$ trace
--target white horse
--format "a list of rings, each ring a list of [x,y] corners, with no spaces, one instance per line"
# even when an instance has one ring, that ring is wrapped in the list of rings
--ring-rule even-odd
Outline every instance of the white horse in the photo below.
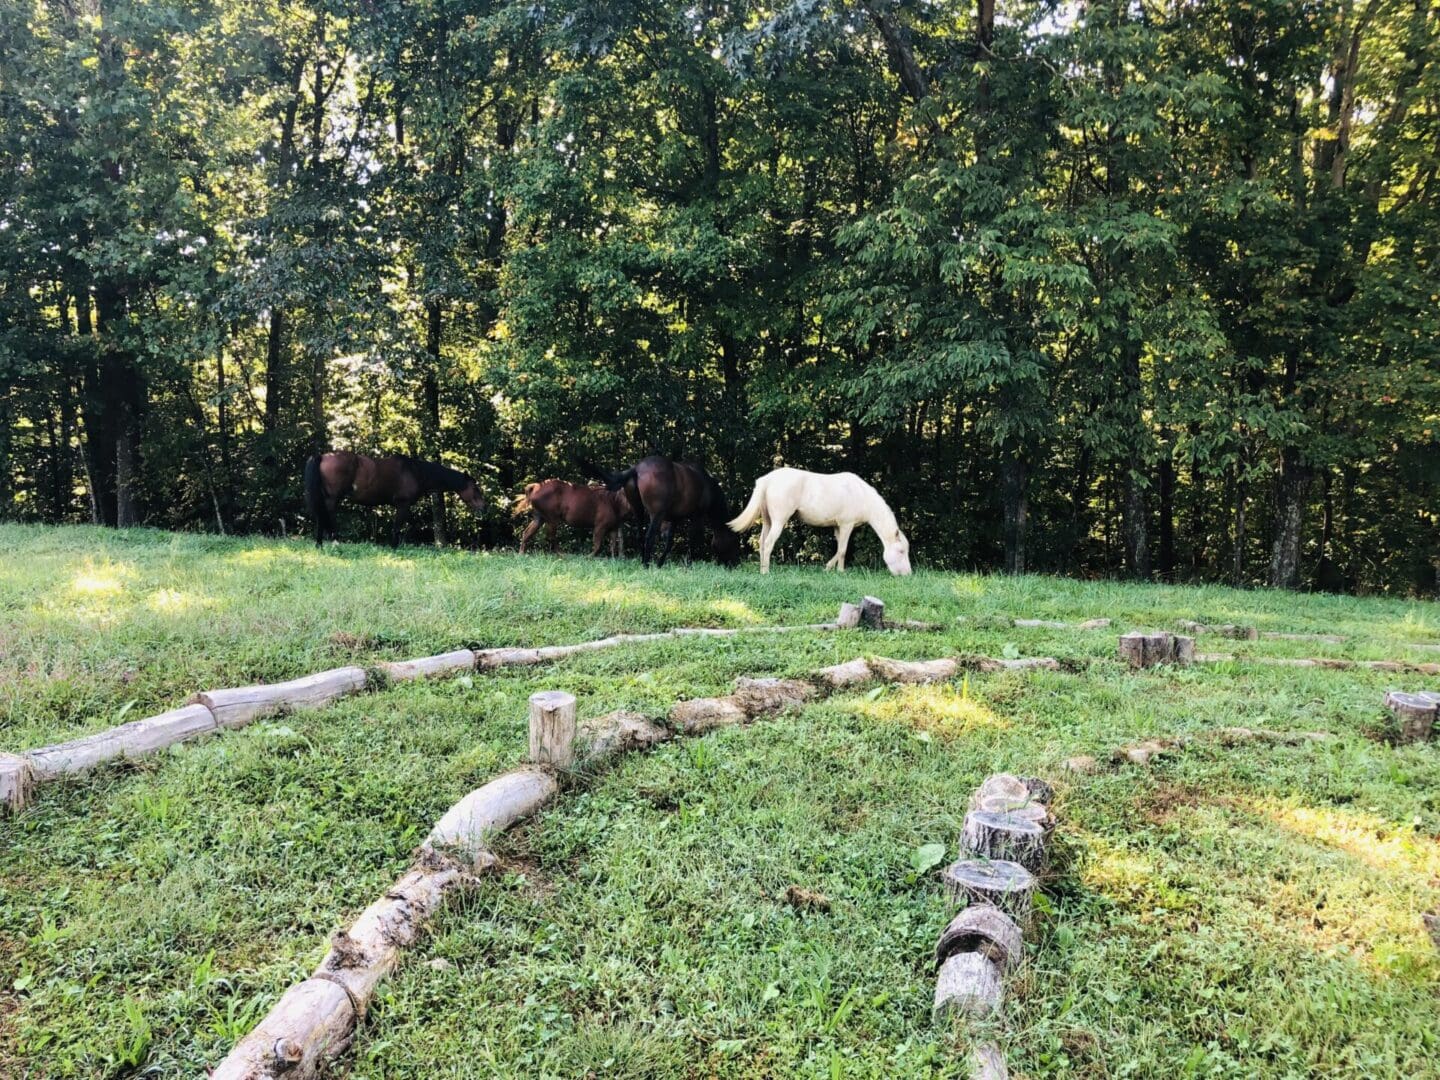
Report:
[[[758,479],[752,496],[742,513],[727,524],[738,533],[751,529],[758,517],[762,522],[760,549],[761,574],[768,573],[772,549],[791,517],[797,513],[806,524],[835,527],[837,551],[825,566],[844,570],[844,555],[852,531],[857,524],[869,524],[884,546],[884,560],[893,575],[910,575],[909,542],[900,530],[893,512],[874,488],[854,473],[822,474],[791,468],[778,468]]]

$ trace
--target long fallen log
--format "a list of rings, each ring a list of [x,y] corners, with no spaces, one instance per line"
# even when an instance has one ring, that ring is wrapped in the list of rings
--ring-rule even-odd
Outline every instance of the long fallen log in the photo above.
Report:
[[[1418,663],[1394,660],[1361,660],[1338,658],[1298,658],[1239,656],[1232,654],[1210,653],[1197,653],[1194,658],[1197,663],[1237,662],[1269,666],[1339,670],[1367,669],[1393,673],[1413,673],[1433,676],[1440,675],[1440,663]]]
[[[241,727],[260,717],[288,709],[314,708],[366,687],[366,670],[355,665],[322,672],[285,682],[198,692],[192,698],[190,703],[202,705],[209,709],[219,727],[229,729]]]
[[[161,715],[130,722],[97,734],[31,751],[29,755],[37,782],[46,781],[69,775],[77,775],[118,759],[134,759],[153,753],[190,738],[214,732],[218,727],[216,716],[203,704],[193,704]]]

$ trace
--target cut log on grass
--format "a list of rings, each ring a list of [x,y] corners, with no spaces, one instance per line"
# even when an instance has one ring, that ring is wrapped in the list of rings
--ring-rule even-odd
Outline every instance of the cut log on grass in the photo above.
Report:
[[[810,678],[818,683],[833,689],[842,689],[863,684],[871,680],[874,676],[866,659],[858,658],[852,661],[817,670]]]
[[[292,986],[253,1030],[242,1040],[210,1075],[211,1080],[274,1080],[279,1077],[306,1078],[317,1076],[327,1061],[348,1051],[357,1020],[356,1010],[347,991],[331,980],[312,978]]]
[[[951,956],[941,965],[937,978],[932,1016],[937,1023],[952,1014],[975,1019],[984,1019],[994,1015],[999,1009],[1003,999],[1003,987],[999,968],[982,953],[962,952]]]
[[[878,656],[868,659],[869,669],[879,678],[885,681],[900,683],[929,683],[952,678],[959,669],[957,661],[945,658],[926,661],[907,662]]]
[[[543,662],[538,649],[507,648],[494,648],[496,649],[477,650],[475,665],[477,669],[488,670],[506,666],[521,666],[537,664]]]
[[[0,816],[6,813],[17,814],[30,802],[35,781],[29,757],[0,751]]]
[[[435,825],[425,840],[425,847],[440,853],[452,855],[470,863],[487,854],[487,846],[491,837],[532,814],[552,798],[558,790],[558,783],[552,774],[540,768],[524,767],[502,775],[468,794],[450,808]]]
[[[860,606],[860,624],[863,628],[878,630],[883,629],[885,605],[883,601],[873,596],[864,596]]]
[[[1437,716],[1437,705],[1424,696],[1400,691],[1390,691],[1385,695],[1384,704],[1394,715],[1398,724],[1400,741],[1408,743],[1425,740],[1431,737]]]
[[[1348,639],[1344,636],[1331,634],[1314,633],[1261,632],[1259,637],[1268,640],[1313,641],[1334,644],[1344,643]]]
[[[1017,968],[1023,957],[1022,937],[1020,928],[1011,917],[992,904],[972,904],[957,914],[942,932],[936,946],[935,960],[938,967],[951,956],[963,952],[980,953],[996,964],[1004,972]]]
[[[720,727],[743,723],[748,719],[746,712],[733,697],[695,699],[679,702],[670,710],[669,718],[672,726],[687,735],[701,734]]]
[[[968,856],[995,861],[1009,861],[1018,863],[1033,873],[1042,869],[1045,858],[1046,831],[1039,822],[1024,814],[1003,813],[975,810],[966,815],[961,838],[961,851]]]
[[[750,717],[776,712],[782,709],[802,704],[815,696],[817,691],[814,685],[803,680],[778,678],[748,678],[742,677],[737,679],[735,692],[730,698]]]
[[[649,721],[643,714],[621,710],[581,723],[577,738],[580,748],[578,758],[584,766],[591,767],[613,756],[632,750],[644,749],[673,737],[670,731]]]
[[[1029,919],[1032,897],[1036,882],[1034,875],[1024,867],[1015,862],[963,859],[948,866],[941,877],[950,898],[956,902],[966,901],[992,904],[1007,914],[1023,927]]]
[[[1004,1056],[997,1045],[989,1042],[974,1047],[972,1069],[969,1080],[1009,1080],[1009,1073]]]
[[[842,628],[854,628],[860,626],[861,610],[858,605],[846,602],[841,604],[839,610],[836,621],[837,625]]]
[[[1084,630],[1095,630],[1111,627],[1112,620],[1108,618],[1094,618],[1083,621],[1079,625],[1079,629]]]
[[[471,670],[475,667],[476,655],[470,649],[461,649],[441,654],[402,661],[382,662],[376,665],[392,682],[400,682]]]
[[[191,702],[205,706],[213,713],[217,726],[229,729],[241,727],[259,717],[280,711],[318,707],[345,695],[358,692],[366,686],[366,673],[362,667],[352,666],[330,670],[282,683],[205,691],[195,695]]]
[[[1064,760],[1061,767],[1068,772],[1079,775],[1086,775],[1094,772],[1098,766],[1097,759],[1090,755],[1078,755]]]
[[[529,696],[529,761],[563,770],[570,768],[575,762],[576,700],[573,695],[562,691],[541,691]]]
[[[1060,665],[1053,657],[1029,657],[1025,658],[982,658],[974,665],[981,673],[994,673],[1008,671],[1048,670],[1060,670]]]
[[[694,636],[726,637],[739,635],[740,630],[732,628],[678,628],[671,632],[677,637]]]
[[[68,775],[81,774],[103,764],[122,758],[134,759],[153,753],[190,738],[215,732],[217,727],[216,719],[207,706],[197,704],[135,721],[83,738],[34,750],[30,754],[36,780],[45,781]]]
[[[1180,620],[1177,624],[1180,629],[1189,635],[1211,634],[1239,640],[1258,640],[1259,634],[1255,627],[1233,624],[1209,625],[1189,620]]]
[[[1070,628],[1070,624],[1062,621],[1035,619],[1014,619],[1011,624],[1018,628],[1039,628],[1066,629]]]

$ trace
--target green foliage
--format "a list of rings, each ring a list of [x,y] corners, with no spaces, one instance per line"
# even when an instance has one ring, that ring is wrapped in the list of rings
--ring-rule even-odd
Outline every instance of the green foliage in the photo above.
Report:
[[[777,6],[428,0],[358,4],[97,0],[62,6],[11,0],[0,24],[0,516],[264,533],[300,526],[300,463],[320,446],[422,453],[474,472],[495,507],[484,519],[436,516],[424,531],[445,542],[510,543],[509,504],[525,482],[572,471],[577,454],[617,464],[654,450],[704,460],[737,499],[774,463],[859,472],[883,487],[924,562],[1433,593],[1440,554],[1440,331],[1437,20],[1432,5],[1381,0],[1257,0],[1244,6],[1007,0],[987,27],[978,6],[799,0]]]

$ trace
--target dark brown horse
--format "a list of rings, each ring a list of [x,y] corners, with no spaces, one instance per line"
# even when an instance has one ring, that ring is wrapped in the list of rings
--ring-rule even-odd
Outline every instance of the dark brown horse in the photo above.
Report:
[[[726,523],[730,516],[726,501],[717,481],[698,464],[674,462],[660,455],[650,455],[630,468],[616,473],[607,472],[588,462],[580,462],[587,473],[603,481],[610,491],[625,491],[631,502],[643,506],[649,517],[641,561],[647,566],[655,552],[657,540],[663,540],[663,547],[656,559],[656,566],[664,565],[672,547],[674,526],[677,521],[708,522],[712,530],[711,550],[717,562],[728,567],[739,563],[740,551],[738,538]]]
[[[529,509],[534,515],[521,536],[520,553],[525,554],[529,542],[543,525],[546,529],[551,553],[558,550],[557,526],[561,524],[591,529],[593,534],[592,555],[598,556],[607,536],[610,540],[612,557],[623,551],[621,525],[632,513],[632,505],[624,492],[608,490],[604,485],[588,487],[556,479],[528,485],[518,507],[519,513]]]
[[[411,507],[417,500],[436,492],[454,492],[477,514],[483,511],[484,502],[473,479],[466,474],[439,464],[401,455],[376,457],[340,451],[310,457],[305,464],[304,481],[307,509],[312,519],[316,544],[321,545],[326,535],[338,540],[335,515],[338,504],[344,498],[365,506],[391,505],[396,508],[390,546],[397,547]]]

